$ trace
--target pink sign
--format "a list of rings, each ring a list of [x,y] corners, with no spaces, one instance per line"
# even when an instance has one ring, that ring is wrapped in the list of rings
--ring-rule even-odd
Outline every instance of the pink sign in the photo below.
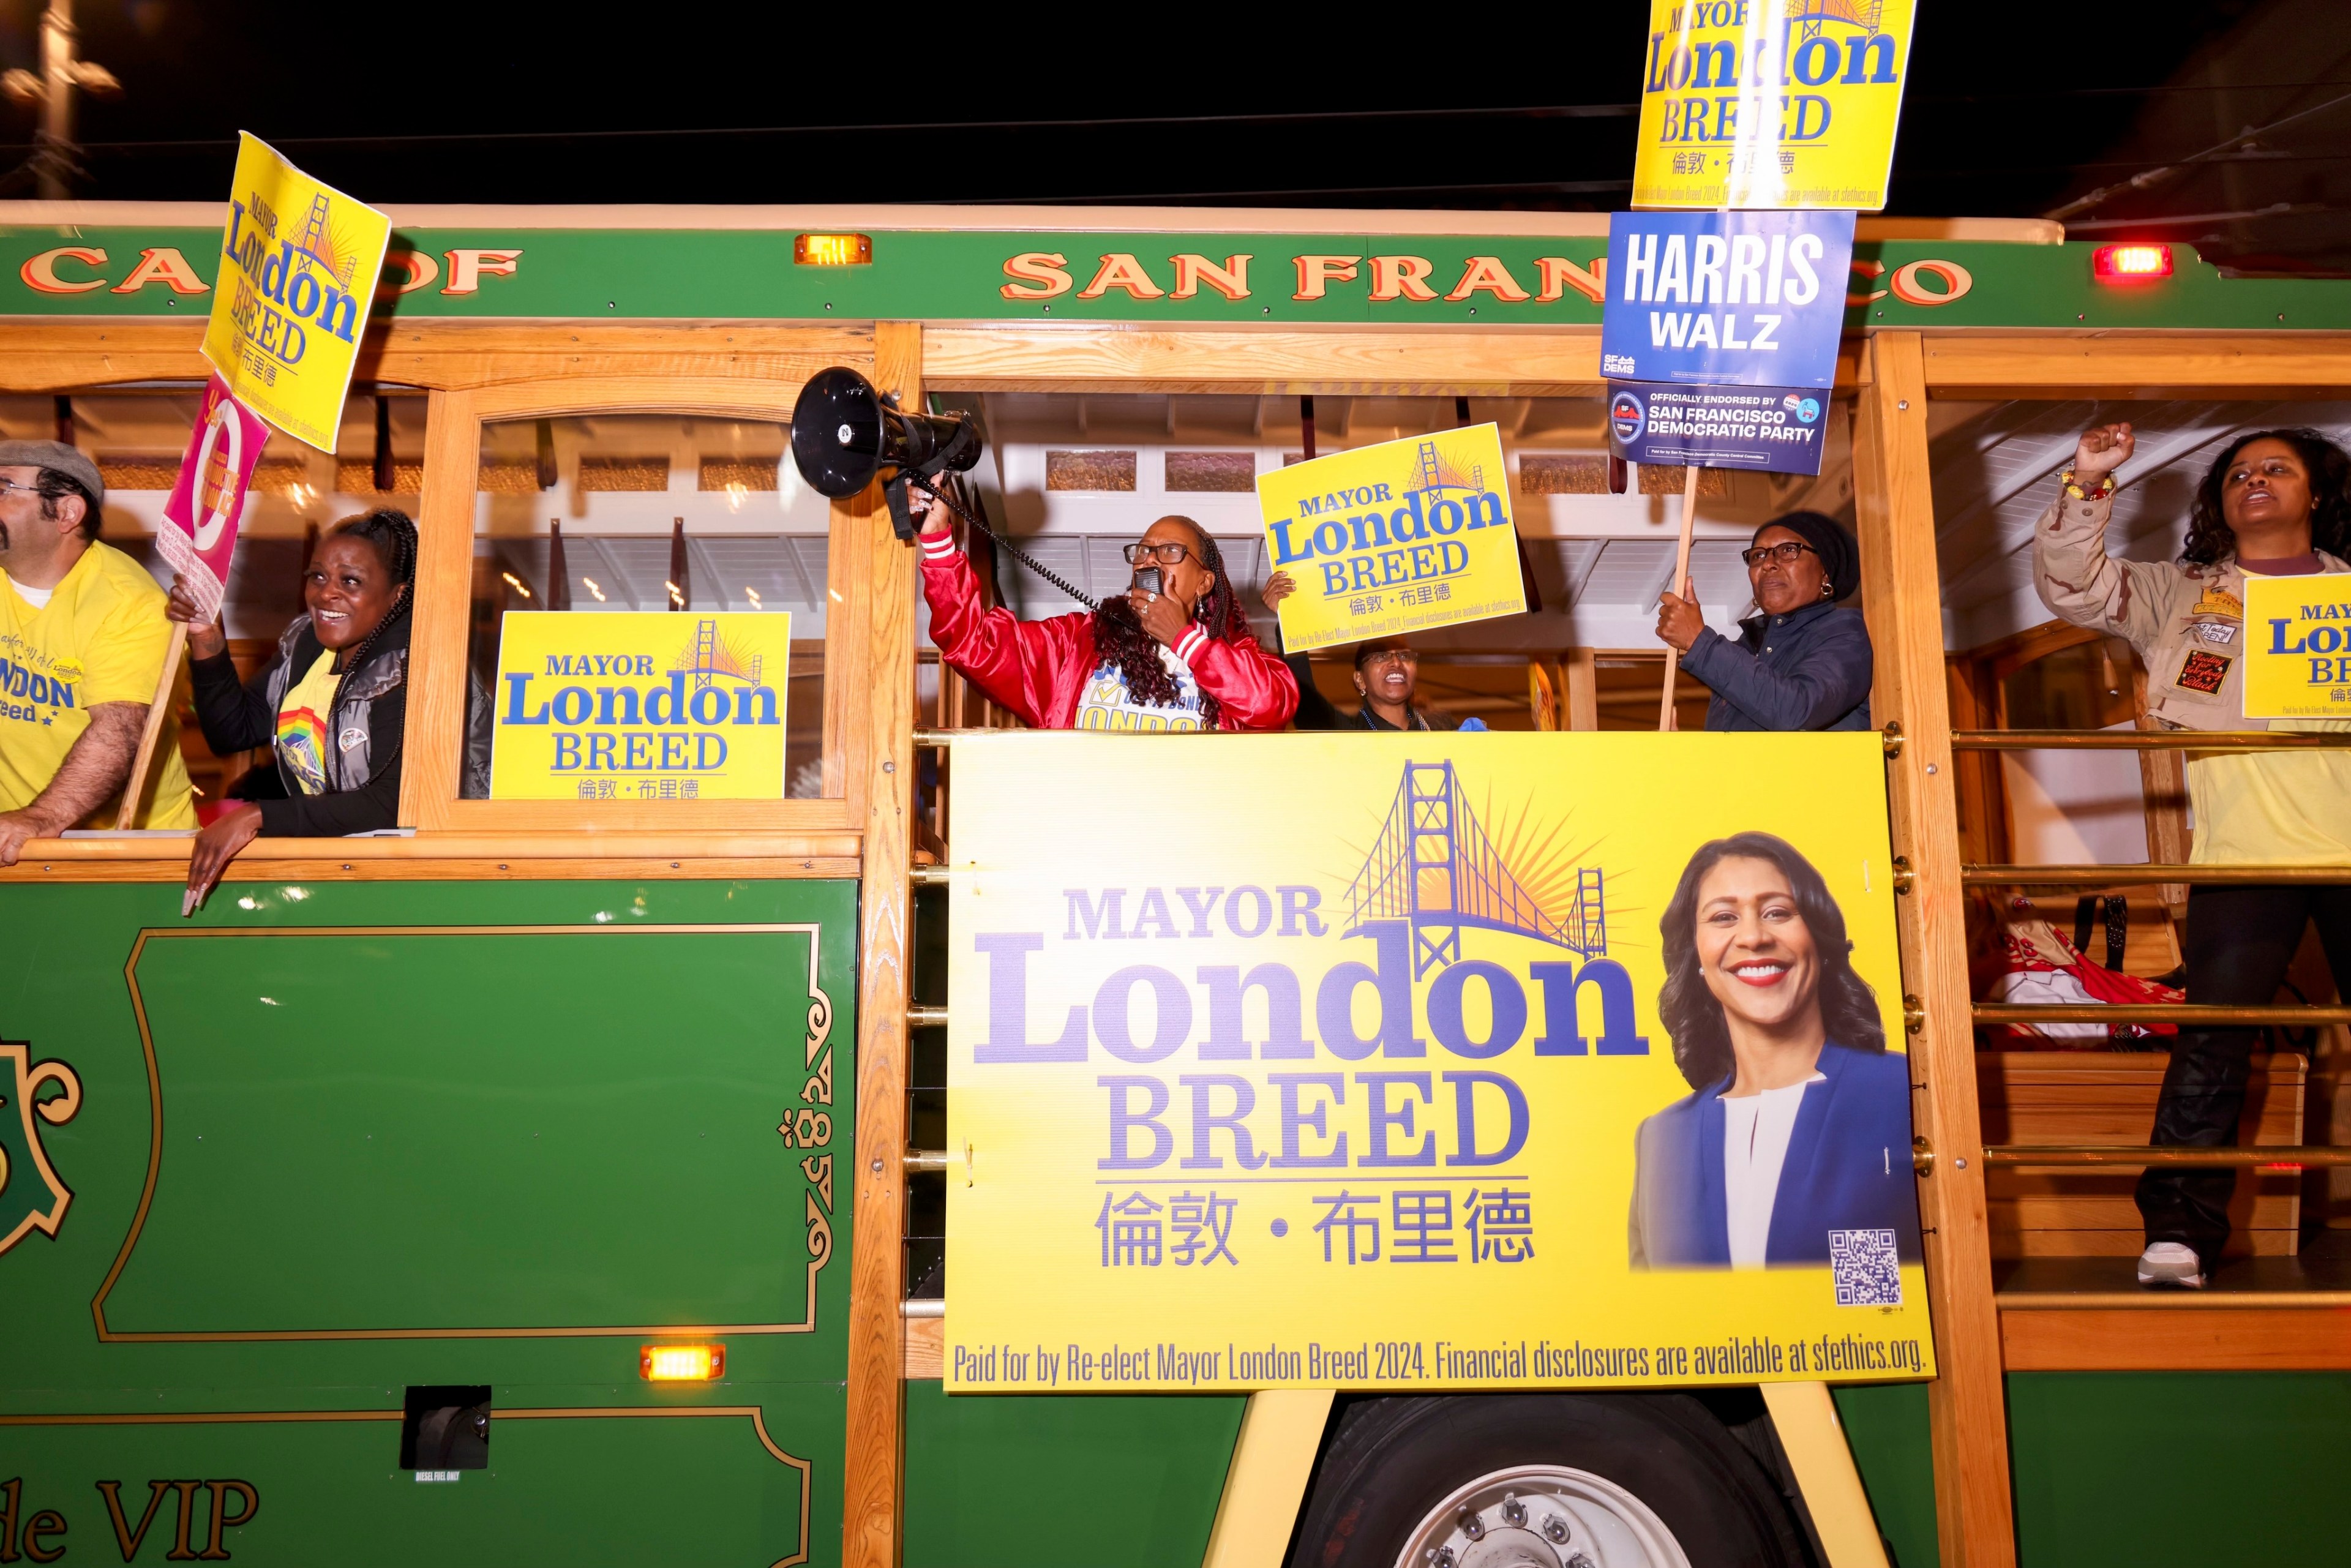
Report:
[[[183,465],[164,513],[166,523],[158,535],[158,552],[181,575],[203,618],[209,620],[219,612],[250,479],[270,433],[267,424],[236,401],[216,372],[208,381]]]

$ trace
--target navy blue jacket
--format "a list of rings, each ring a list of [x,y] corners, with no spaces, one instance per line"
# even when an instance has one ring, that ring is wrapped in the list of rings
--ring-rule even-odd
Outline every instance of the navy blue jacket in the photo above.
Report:
[[[1735,643],[1708,627],[1702,630],[1680,664],[1713,692],[1704,727],[1710,731],[1858,730],[1870,728],[1868,704],[1873,673],[1871,643],[1861,612],[1823,601],[1780,616],[1757,615],[1740,622],[1741,635]]]
[[[1767,1265],[1827,1265],[1830,1229],[1890,1229],[1896,1233],[1898,1256],[1906,1263],[1920,1260],[1921,1247],[1911,1151],[1911,1089],[1907,1058],[1897,1053],[1857,1051],[1829,1042],[1816,1064],[1825,1082],[1807,1085],[1793,1125],[1775,1197],[1766,1248]],[[1647,1117],[1636,1133],[1636,1166],[1630,1227],[1630,1257],[1634,1268],[1728,1268],[1729,1261],[1723,1150],[1725,1118],[1721,1097],[1732,1081],[1728,1077]]]

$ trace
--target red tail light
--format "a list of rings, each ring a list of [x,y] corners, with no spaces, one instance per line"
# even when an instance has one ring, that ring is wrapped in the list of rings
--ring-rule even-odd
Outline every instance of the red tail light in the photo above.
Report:
[[[2171,249],[2167,244],[2123,244],[2098,246],[2093,256],[2094,277],[2103,283],[2124,283],[2153,280],[2171,277],[2173,270]]]

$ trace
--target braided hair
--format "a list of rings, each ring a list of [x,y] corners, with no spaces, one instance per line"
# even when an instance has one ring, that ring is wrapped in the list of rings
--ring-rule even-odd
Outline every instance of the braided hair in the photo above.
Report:
[[[2190,566],[2216,566],[2237,554],[2236,534],[2225,519],[2223,497],[2228,472],[2245,447],[2262,440],[2278,441],[2294,448],[2306,467],[2313,503],[2310,520],[2313,549],[2341,557],[2351,541],[2351,455],[2318,430],[2298,427],[2246,433],[2230,442],[2209,468],[2195,495],[2188,533],[2179,560]]]
[[[419,538],[414,522],[404,513],[395,508],[381,508],[340,520],[329,531],[329,537],[347,536],[362,539],[371,548],[394,584],[397,600],[376,627],[351,653],[341,665],[346,676],[362,667],[371,653],[386,633],[412,612]]]
[[[1141,704],[1173,706],[1180,700],[1176,682],[1160,659],[1160,645],[1145,632],[1133,605],[1124,594],[1111,594],[1094,610],[1092,628],[1098,657],[1118,667],[1132,698]],[[1247,633],[1248,623],[1216,541],[1193,519],[1178,516],[1162,520],[1180,522],[1193,533],[1201,567],[1214,575],[1215,584],[1195,607],[1194,618],[1215,640],[1229,643]],[[1220,727],[1220,704],[1204,688],[1199,693],[1202,730],[1212,733]]]

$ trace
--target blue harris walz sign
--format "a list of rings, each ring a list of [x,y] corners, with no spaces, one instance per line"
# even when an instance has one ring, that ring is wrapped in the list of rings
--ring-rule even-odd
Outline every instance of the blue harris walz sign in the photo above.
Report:
[[[1701,385],[1827,389],[1833,383],[1855,228],[1853,212],[1644,212],[1612,214],[1602,346],[1602,373],[1610,380]]]

